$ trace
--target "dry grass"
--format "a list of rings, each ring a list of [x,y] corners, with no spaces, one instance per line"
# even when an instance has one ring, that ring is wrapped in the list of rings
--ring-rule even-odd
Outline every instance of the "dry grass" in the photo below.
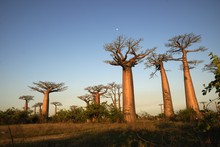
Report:
[[[204,140],[194,132],[190,125],[181,123],[153,121],[140,121],[134,124],[114,123],[86,123],[82,124],[66,123],[59,123],[37,124],[14,125],[10,125],[11,133],[13,137],[15,146],[173,146],[181,144],[185,146],[189,145],[193,145],[200,146],[204,144],[211,144],[206,140]],[[9,146],[12,142],[9,131],[8,126],[0,126],[0,145]]]
[[[11,143],[11,139],[9,129],[10,128],[15,143],[28,142],[46,140],[56,139],[60,139],[72,137],[76,137],[86,133],[90,133],[99,132],[99,133],[106,132],[112,130],[124,130],[131,129],[135,130],[139,129],[146,128],[152,131],[155,130],[155,124],[150,121],[144,121],[146,122],[141,122],[133,124],[115,123],[86,123],[82,124],[66,123],[59,123],[37,124],[24,124],[5,126],[0,126],[0,144],[9,144]]]

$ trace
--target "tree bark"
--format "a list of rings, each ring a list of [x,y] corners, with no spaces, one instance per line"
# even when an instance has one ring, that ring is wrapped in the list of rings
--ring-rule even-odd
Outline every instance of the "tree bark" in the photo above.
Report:
[[[121,97],[119,92],[118,94],[118,108],[120,112],[121,110]]]
[[[161,62],[160,67],[161,78],[162,86],[163,99],[164,105],[164,114],[166,118],[170,118],[170,117],[174,116],[174,112],[173,107],[171,95],[169,84],[165,70],[163,66],[163,62],[162,64]]]
[[[47,121],[49,112],[49,94],[50,92],[49,91],[45,91],[44,94],[44,98],[42,108],[42,114],[43,118]]]
[[[135,122],[136,118],[135,104],[134,95],[133,79],[132,72],[132,68],[130,67],[124,67],[123,70],[123,79],[122,81],[123,85],[122,83],[123,89],[123,106],[124,120],[127,122]]]
[[[94,96],[94,103],[100,105],[100,94],[98,93],[97,92]]]
[[[26,111],[28,111],[28,100],[25,100],[25,104],[24,109]]]
[[[196,96],[193,84],[191,77],[189,68],[186,55],[186,51],[183,51],[183,56],[182,61],[183,65],[184,79],[185,92],[186,102],[186,108],[189,109],[191,108],[198,113],[199,113],[199,107]]]

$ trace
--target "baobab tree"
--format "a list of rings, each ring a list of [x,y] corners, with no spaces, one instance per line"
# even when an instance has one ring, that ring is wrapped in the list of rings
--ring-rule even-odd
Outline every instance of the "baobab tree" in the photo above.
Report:
[[[89,94],[84,94],[86,95],[78,96],[78,98],[84,101],[85,103],[86,101],[86,107],[88,107],[90,102],[93,101],[93,95]]]
[[[34,114],[36,114],[36,108],[39,107],[39,114],[41,114],[41,107],[43,103],[39,102],[37,103],[36,103],[32,106],[34,109]]]
[[[100,96],[101,96],[106,93],[107,93],[108,89],[108,87],[101,84],[101,85],[94,86],[90,86],[84,89],[86,90],[91,94],[93,95],[95,105],[96,104],[100,104]]]
[[[112,56],[113,60],[109,61],[104,61],[108,64],[115,66],[121,66],[122,68],[122,81],[123,101],[123,108],[124,120],[127,122],[135,122],[136,118],[135,104],[134,91],[133,81],[132,68],[140,62],[141,62],[143,58],[144,58],[152,52],[152,48],[151,50],[146,50],[139,53],[137,53],[141,48],[141,46],[139,45],[142,40],[142,39],[135,40],[133,39],[128,39],[122,36],[120,36],[112,43],[111,43],[104,45],[105,50],[111,53],[110,55]],[[127,48],[126,49],[126,50],[123,49]]]
[[[51,105],[52,103],[55,107],[55,116],[57,113],[57,108],[58,106],[62,106],[62,103],[58,102],[51,102]]]
[[[165,69],[164,68],[163,62],[165,62],[172,58],[173,57],[167,54],[156,54],[154,51],[151,55],[146,58],[146,64],[145,62],[146,68],[149,68],[153,66],[155,67],[155,70],[151,75],[152,78],[156,73],[158,71],[160,71],[161,77],[162,88],[164,112],[164,116],[167,118],[172,118],[170,117],[174,116],[174,112],[173,107],[171,95],[169,84]]]
[[[42,113],[42,107],[43,103],[42,102],[39,102],[35,104],[39,107],[39,115],[43,114]]]
[[[37,104],[37,103],[32,106],[34,109],[34,116],[36,113],[36,107],[38,107]]]
[[[32,90],[37,91],[44,94],[44,97],[42,109],[42,115],[45,121],[49,120],[48,119],[49,109],[49,94],[55,92],[59,92],[63,91],[67,89],[68,88],[64,86],[64,83],[60,83],[48,82],[39,81],[38,83],[32,83],[37,87],[33,87],[29,86]]]
[[[28,104],[31,99],[32,101],[34,96],[26,95],[23,96],[20,96],[19,99],[25,100],[24,110],[27,111],[28,111]]]
[[[120,104],[122,92],[122,88],[121,84],[117,84],[114,82],[110,83],[108,85],[109,90],[108,91],[104,96],[104,97],[109,98],[111,98],[113,105],[115,108],[118,108],[118,110],[121,110],[121,102]],[[118,106],[117,104],[118,101]]]
[[[183,70],[184,78],[185,93],[186,101],[186,105],[187,109],[189,109],[191,108],[199,114],[199,107],[195,92],[192,79],[190,73],[190,69],[194,67],[190,67],[189,64],[192,64],[197,65],[195,64],[202,62],[197,60],[192,61],[188,61],[187,59],[187,55],[188,53],[197,52],[201,52],[206,50],[206,48],[204,47],[199,47],[195,49],[188,49],[190,46],[201,41],[201,37],[200,35],[196,35],[192,33],[188,33],[190,34],[179,35],[169,39],[169,43],[166,44],[166,46],[171,48],[168,52],[172,53],[173,54],[178,53],[182,53],[182,57],[181,58],[177,58],[174,60],[181,61],[182,61]]]

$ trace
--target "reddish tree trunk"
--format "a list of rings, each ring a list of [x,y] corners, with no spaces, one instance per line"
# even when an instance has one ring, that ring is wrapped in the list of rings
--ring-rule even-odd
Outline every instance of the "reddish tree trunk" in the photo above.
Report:
[[[94,96],[94,103],[100,105],[100,94],[98,93],[97,92]]]
[[[164,106],[164,113],[165,117],[169,118],[175,115],[174,114],[174,113],[172,101],[170,90],[169,84],[165,70],[163,66],[163,63],[161,63],[160,68],[161,77],[162,87],[163,98]]]
[[[123,68],[123,79],[122,83],[123,89],[122,87],[123,91],[123,106],[124,120],[127,122],[135,122],[136,118],[135,104],[134,95],[133,80],[132,71],[131,67],[126,67],[128,68]]]
[[[24,109],[26,111],[28,111],[28,100],[25,100],[25,104]]]
[[[187,109],[190,109],[191,108],[198,113],[199,113],[199,107],[196,96],[193,84],[190,73],[188,64],[186,56],[186,52],[183,52],[183,61],[182,59],[184,74],[184,83],[185,89],[186,105]]]
[[[42,114],[45,120],[46,119],[47,120],[48,119],[49,109],[49,91],[46,91],[44,94],[44,98],[42,108]]]

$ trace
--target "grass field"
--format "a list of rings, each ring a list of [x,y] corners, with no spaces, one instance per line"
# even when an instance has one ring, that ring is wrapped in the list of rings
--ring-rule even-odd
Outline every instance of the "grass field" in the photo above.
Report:
[[[118,123],[85,123],[81,124],[67,123],[59,123],[37,124],[12,125],[8,126],[0,126],[0,145],[3,146],[44,146],[93,146],[117,147],[124,146],[124,147],[131,146],[133,147],[156,146],[220,146],[220,130],[217,129],[207,132],[198,131],[192,124],[188,123],[175,122],[159,121],[149,121],[140,121],[136,123],[132,124]]]

